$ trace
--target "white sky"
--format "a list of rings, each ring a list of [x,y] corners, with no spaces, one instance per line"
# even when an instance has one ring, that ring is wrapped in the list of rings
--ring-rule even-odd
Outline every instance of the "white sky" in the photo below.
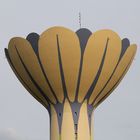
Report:
[[[31,97],[19,82],[13,73],[6,60],[4,53],[4,49],[7,45],[11,37],[18,36],[26,37],[28,33],[33,31],[39,33],[39,34],[51,26],[58,25],[64,26],[76,30],[79,28],[78,19],[78,12],[81,11],[82,15],[82,27],[88,28],[93,32],[100,29],[107,28],[111,29],[117,32],[122,38],[127,37],[130,39],[131,43],[135,43],[140,46],[140,0],[65,0],[0,0],[0,91],[0,140],[49,140],[49,117],[47,111],[32,97]],[[112,140],[136,140],[140,139],[140,87],[140,48],[138,48],[137,54],[132,66],[120,85],[108,99],[98,107],[94,114],[95,118],[95,125],[94,123],[95,130],[94,134],[95,136],[95,140],[105,140],[103,139]]]

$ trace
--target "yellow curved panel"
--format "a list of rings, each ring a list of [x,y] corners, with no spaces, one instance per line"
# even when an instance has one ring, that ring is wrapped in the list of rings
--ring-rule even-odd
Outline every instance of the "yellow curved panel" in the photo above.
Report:
[[[11,66],[15,68],[14,69],[16,75],[20,80],[21,78],[23,82],[24,80],[24,84],[25,82],[27,86],[28,85],[33,92],[29,92],[35,97],[36,96],[40,99],[47,105],[48,105],[47,101],[46,100],[41,94],[34,84],[33,83],[24,67],[20,60],[16,50],[15,46],[17,46],[21,43],[20,41],[22,40],[22,43],[24,44],[23,42],[26,42],[26,40],[19,38],[13,38],[9,43],[8,49],[8,53],[11,61],[10,64],[11,62],[13,66]]]
[[[51,107],[51,140],[59,140],[59,135],[60,137],[59,133],[59,129],[58,124],[57,114],[52,104]]]
[[[64,109],[62,123],[61,138],[61,140],[75,140],[75,135],[74,132],[75,134],[74,128],[74,124],[72,112],[70,105],[67,99],[66,98],[64,105]]]
[[[42,72],[40,65],[38,61],[38,59],[29,42],[24,39],[20,38],[17,40],[15,40],[15,44],[16,44],[15,48],[19,54],[23,62],[27,68],[29,72],[32,76],[35,81],[36,81],[39,86],[47,96],[53,103],[56,103],[56,101],[53,95],[47,82],[46,81],[45,77]]]
[[[36,100],[42,104],[45,108],[48,107],[48,102],[46,100],[42,100],[41,98],[36,95],[36,93],[34,93],[32,89],[31,90],[31,86],[30,88],[25,81],[23,81],[25,80],[21,78],[20,73],[19,75],[12,63],[10,59],[11,58],[8,58],[10,56],[7,56],[7,58],[10,65],[13,71],[17,77],[18,79],[26,89]],[[7,53],[6,55],[8,55]]]
[[[62,63],[63,69],[66,85],[67,93],[70,100],[71,101],[73,102],[75,98],[76,89],[77,85],[78,76],[79,72],[80,61],[81,53],[80,47],[79,40],[76,34],[73,32],[69,30],[62,30],[62,31],[58,33],[59,44],[61,57],[62,59]]]
[[[87,100],[85,100],[81,107],[79,116],[78,125],[78,140],[90,140],[90,135],[89,124],[87,110]]]
[[[131,66],[132,61],[132,59],[126,68],[124,72],[120,78],[111,89],[109,92],[107,92],[104,96],[103,95],[101,99],[97,98],[99,99],[98,103],[97,100],[94,104],[94,108],[96,109],[108,96],[113,92],[113,90],[117,89],[116,88],[120,83],[127,72],[130,66]]]
[[[9,50],[6,50],[5,54],[6,52],[7,61],[8,59],[9,64],[11,67],[13,71],[19,80],[26,89],[36,100],[42,104],[45,108],[48,107],[48,102],[46,100],[42,101],[44,100],[40,100],[42,99],[35,94],[37,93],[34,93],[32,89],[31,90],[31,86],[30,88],[25,81],[23,81],[25,80],[21,78],[20,73],[19,75],[11,61],[10,57],[9,59],[9,54],[7,54],[8,52],[7,51]]]
[[[107,41],[107,38],[103,38],[103,36],[101,39],[101,32],[99,32],[101,31],[97,32],[91,35],[88,42],[87,41],[87,45],[85,49],[83,59],[83,63],[81,75],[79,90],[78,95],[78,101],[81,102],[82,102],[90,86],[94,80],[95,77],[98,71],[100,64],[102,60],[103,54],[105,50],[105,45]]]
[[[114,42],[118,42],[119,39],[118,39],[119,37],[113,31],[107,30],[100,30],[102,31],[98,31],[92,34],[88,41],[87,46],[86,46],[83,58],[83,64],[82,68],[81,79],[79,88],[78,101],[81,102],[83,102],[82,101],[86,95],[91,85],[95,79],[96,76],[99,70],[100,66],[102,62],[102,60],[106,51],[106,46],[110,44],[109,42],[109,38],[112,38],[116,41]],[[115,46],[115,51],[116,49],[118,53],[119,52],[120,46],[120,44],[117,50]],[[87,79],[89,80],[84,80]],[[116,43],[118,44],[120,43]]]
[[[66,46],[61,46],[62,38],[62,36],[64,36],[67,34],[64,32],[71,32],[67,29],[62,27],[53,27],[44,32],[40,37],[39,42],[39,55],[41,62],[42,63],[46,74],[50,82],[50,83],[54,90],[56,94],[56,95],[61,103],[63,102],[64,97],[64,93],[63,88],[64,84],[62,84],[61,73],[62,71],[60,69],[60,64],[62,60],[60,60],[62,56],[61,55],[61,51],[60,49]]]
[[[117,67],[115,72],[105,88],[97,99],[94,105],[95,106],[97,107],[99,102],[105,97],[105,98],[109,96],[111,92],[115,89],[122,79],[123,77],[126,73],[129,68],[129,66],[130,66],[134,56],[135,56],[136,50],[136,45],[131,45],[126,51],[124,55],[121,59]],[[114,89],[113,87],[114,85]]]
[[[107,82],[114,70],[119,60],[121,52],[121,46],[122,46],[120,37],[115,33],[109,30],[104,30],[103,32],[102,30],[101,36],[104,36],[104,38],[108,37],[108,41],[106,53],[104,60],[102,60],[103,64],[101,72],[99,76],[99,80],[98,78],[97,83],[91,95],[89,100],[89,104],[91,104]]]

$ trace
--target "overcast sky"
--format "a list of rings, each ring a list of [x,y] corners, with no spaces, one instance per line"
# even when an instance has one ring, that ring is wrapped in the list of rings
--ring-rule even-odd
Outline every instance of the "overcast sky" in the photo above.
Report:
[[[59,25],[67,27],[75,31],[79,28],[78,19],[78,12],[81,11],[82,15],[82,27],[88,28],[93,32],[100,29],[111,29],[117,32],[122,38],[127,37],[130,39],[131,43],[135,43],[140,47],[140,0],[54,0],[0,0],[0,140],[49,140],[49,117],[47,111],[32,97],[28,93],[16,78],[8,64],[4,54],[4,48],[6,48],[11,37],[18,36],[26,37],[28,33],[35,31],[40,34],[50,26]],[[95,120],[94,125],[95,133],[94,131],[95,140],[140,140],[140,48],[138,48],[137,54],[133,63],[129,71],[119,86],[108,99],[101,104],[94,113]]]

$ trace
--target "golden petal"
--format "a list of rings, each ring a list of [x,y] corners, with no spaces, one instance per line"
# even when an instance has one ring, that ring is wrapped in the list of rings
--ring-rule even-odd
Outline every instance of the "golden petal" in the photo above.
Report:
[[[44,99],[46,98],[38,96],[38,92],[36,93],[37,88],[35,91],[34,88],[36,87],[32,86],[34,87],[30,86],[31,84],[26,83],[25,77],[23,80],[21,74],[20,75],[14,66],[13,62],[12,62],[7,49],[5,49],[5,53],[10,66],[11,66],[12,69],[15,74],[19,80],[22,84],[32,96],[46,108],[48,107],[48,102]]]
[[[18,73],[22,75],[22,79],[26,79],[26,83],[30,83],[27,81],[30,81],[34,86],[37,90],[36,93],[38,93],[38,96],[43,96],[44,99],[48,98],[54,103],[56,102],[55,99],[51,93],[50,89],[41,70],[37,57],[34,52],[29,42],[26,40],[22,38],[14,38],[10,41],[8,51],[9,51],[9,55],[11,59],[11,60],[15,66],[15,68],[20,72]]]
[[[89,99],[89,104],[91,104],[102,89],[107,82],[114,70],[119,60],[121,52],[121,48],[122,44],[121,44],[122,42],[120,38],[115,32],[108,30],[102,30],[104,31],[100,31],[100,36],[104,38],[108,38],[108,43],[106,47],[106,50],[105,55],[102,59],[100,66],[100,68],[98,70],[97,82]],[[99,39],[98,41],[100,41]]]
[[[91,35],[88,42],[87,41],[87,46],[86,46],[83,58],[83,64],[82,69],[81,78],[78,97],[78,101],[81,102],[82,102],[86,95],[88,99],[90,97],[90,102],[92,99],[93,101],[93,97],[86,93],[92,92],[92,91],[95,87],[97,80],[98,82],[99,82],[96,88],[97,88],[96,90],[98,93],[99,84],[105,82],[109,76],[116,64],[119,58],[119,57],[121,50],[121,41],[117,34],[110,30],[103,30],[95,32]],[[112,65],[108,63],[111,62],[113,61]],[[98,81],[99,76],[100,76],[100,81]],[[113,55],[110,53],[115,52],[116,54],[113,53]],[[108,65],[110,68],[110,70],[109,70],[108,69]],[[113,59],[109,60],[107,60],[111,58]],[[103,78],[105,73],[105,78]],[[110,72],[107,72],[107,70],[109,71]]]
[[[110,95],[112,91],[116,88],[121,81],[123,77],[124,77],[130,66],[135,55],[136,51],[136,45],[131,45],[131,47],[130,45],[121,59],[112,77],[104,89],[96,100],[94,104],[95,108],[96,107]]]
[[[44,68],[50,82],[60,102],[62,102],[64,98],[64,93],[66,97],[68,95],[70,101],[74,101],[77,84],[78,75],[80,62],[80,54],[81,56],[79,42],[77,35],[72,31],[68,29],[61,27],[53,27],[44,32],[41,36],[39,42],[39,55]]]

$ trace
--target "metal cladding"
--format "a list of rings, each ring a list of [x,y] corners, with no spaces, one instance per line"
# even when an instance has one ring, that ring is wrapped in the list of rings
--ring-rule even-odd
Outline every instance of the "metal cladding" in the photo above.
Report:
[[[51,140],[76,140],[74,139],[82,140],[89,140],[93,137],[91,124],[92,122],[92,113],[95,108],[110,95],[120,82],[129,68],[136,52],[136,45],[134,44],[130,45],[130,41],[126,38],[122,40],[116,33],[110,30],[100,30],[94,33],[85,28],[82,28],[75,32],[63,27],[51,27],[40,35],[33,33],[29,34],[26,39],[19,37],[12,38],[9,43],[8,49],[5,49],[6,56],[15,74],[23,85],[35,99],[39,101],[49,112],[51,119]]]

